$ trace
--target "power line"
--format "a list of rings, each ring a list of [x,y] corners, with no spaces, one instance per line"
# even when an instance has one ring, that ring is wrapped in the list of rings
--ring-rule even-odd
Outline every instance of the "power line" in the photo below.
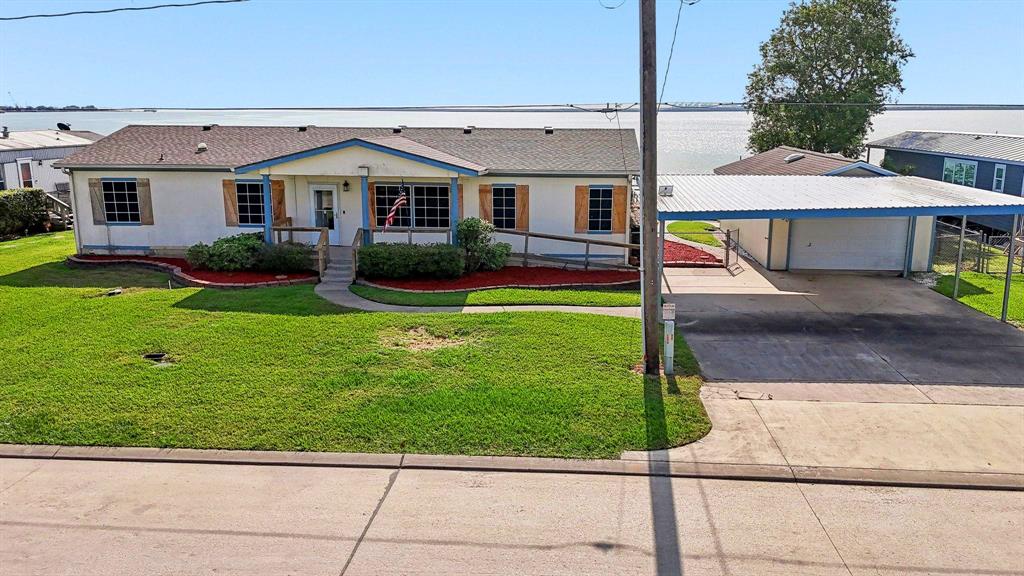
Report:
[[[677,12],[673,35],[662,84],[662,88],[658,100],[659,101],[658,108],[660,110],[661,103],[664,99],[664,95],[667,84],[667,80],[671,66],[672,58],[677,37],[681,14],[684,4],[691,6],[699,2],[701,0],[680,0]]]
[[[123,7],[100,10],[86,10],[47,14],[35,14],[10,17],[0,17],[0,21],[7,21],[24,20],[38,18],[51,18],[80,15],[106,14],[125,11],[141,11],[165,8],[170,8],[191,7],[210,4],[225,4],[242,2],[246,2],[249,0],[203,0],[190,3],[170,4],[136,7]]]

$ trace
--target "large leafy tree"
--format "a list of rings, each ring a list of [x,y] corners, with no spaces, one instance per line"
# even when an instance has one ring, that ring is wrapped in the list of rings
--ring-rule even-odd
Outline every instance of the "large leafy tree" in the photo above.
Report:
[[[746,97],[753,117],[748,146],[757,153],[784,145],[855,157],[863,151],[872,116],[882,111],[888,100],[903,91],[901,69],[914,54],[896,31],[895,0],[811,0],[791,4],[769,39],[760,46],[762,62],[749,76]]]

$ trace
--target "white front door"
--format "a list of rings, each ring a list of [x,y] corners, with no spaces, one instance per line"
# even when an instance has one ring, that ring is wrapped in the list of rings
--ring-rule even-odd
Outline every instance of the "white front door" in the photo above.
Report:
[[[325,227],[329,229],[329,244],[334,245],[340,245],[341,232],[340,227],[341,220],[337,213],[338,197],[336,185],[316,184],[310,186],[313,225],[317,227]]]

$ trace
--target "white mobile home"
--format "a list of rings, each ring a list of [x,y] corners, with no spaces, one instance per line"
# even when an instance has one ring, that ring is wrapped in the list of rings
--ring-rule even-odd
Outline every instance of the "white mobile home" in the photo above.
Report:
[[[10,131],[4,126],[0,132],[0,189],[38,188],[67,202],[69,179],[60,169],[53,166],[55,162],[77,152],[101,138],[101,134],[85,131],[55,130]]]
[[[638,149],[633,131],[596,129],[414,128],[368,128],[129,125],[59,164],[71,171],[78,249],[82,253],[180,254],[190,245],[246,231],[263,231],[270,238],[273,226],[326,227],[332,245],[349,246],[360,231],[370,231],[374,241],[449,242],[451,230],[460,218],[479,217],[493,222],[499,230],[520,231],[622,242],[628,241],[629,177],[638,171]],[[530,239],[529,252],[564,257],[580,255],[584,245],[565,241]],[[618,261],[627,255],[623,248],[594,246],[591,253]],[[410,200],[384,231],[387,215],[403,189]],[[521,252],[522,236],[498,234]]]

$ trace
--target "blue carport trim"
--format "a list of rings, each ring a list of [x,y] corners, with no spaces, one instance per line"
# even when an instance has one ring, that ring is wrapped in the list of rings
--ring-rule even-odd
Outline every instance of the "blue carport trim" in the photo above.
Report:
[[[235,173],[244,173],[256,171],[284,163],[356,146],[407,159],[428,165],[462,174],[475,176],[481,174],[476,170],[443,162],[358,139],[351,139],[342,142],[291,154],[247,165],[240,166],[234,169]]]
[[[748,210],[726,211],[659,211],[657,219],[662,221],[697,219],[753,219],[834,218],[863,217],[957,216],[1003,215],[1024,214],[1024,205],[1005,205],[1003,206],[971,206],[876,208],[834,209]]]

